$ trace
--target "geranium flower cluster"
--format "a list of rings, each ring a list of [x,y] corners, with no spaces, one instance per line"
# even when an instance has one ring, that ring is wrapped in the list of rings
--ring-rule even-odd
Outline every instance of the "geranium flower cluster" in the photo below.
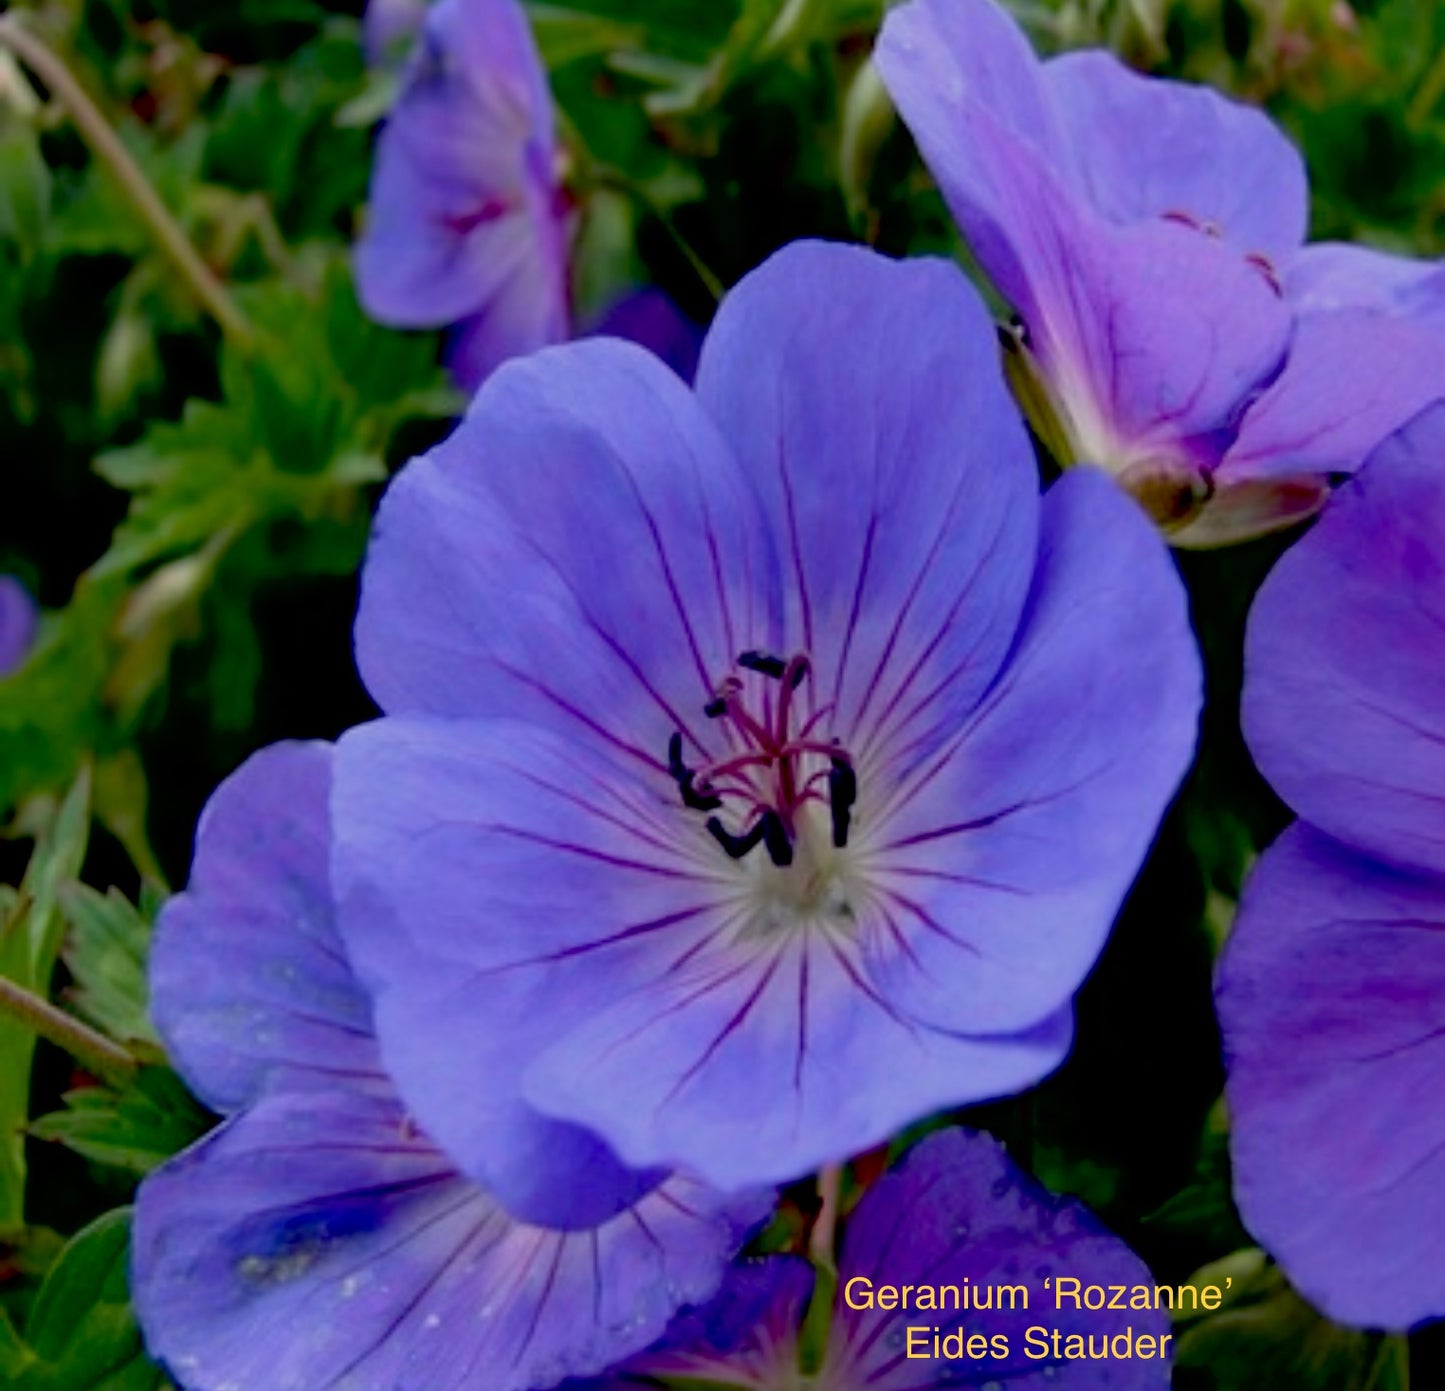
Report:
[[[141,1186],[136,1226],[135,1295],[150,1348],[186,1390],[529,1391],[587,1378],[606,1388],[680,1380],[785,1391],[807,1372],[833,1391],[954,1384],[956,1368],[910,1364],[900,1319],[835,1308],[801,1256],[749,1257],[782,1184],[825,1175],[932,1115],[1026,1090],[1068,1055],[1074,1004],[1193,753],[1202,679],[1183,589],[1163,539],[1215,544],[1301,519],[1445,384],[1445,314],[1437,271],[1341,248],[1302,248],[1305,186],[1297,156],[1265,119],[1205,91],[1139,78],[1098,53],[1040,62],[991,0],[910,0],[885,25],[878,62],[981,263],[1019,315],[1014,381],[1067,471],[1046,490],[982,300],[954,265],[814,242],[788,246],[732,287],[685,381],[654,355],[612,336],[570,342],[551,100],[521,9],[501,0],[444,0],[429,10],[380,146],[359,282],[372,311],[397,323],[460,323],[480,391],[452,436],[402,469],[382,499],[362,577],[356,660],[381,716],[337,741],[264,750],[218,790],[202,823],[190,886],[163,910],[151,969],[156,1020],[177,1065],[225,1124]],[[1441,495],[1422,460],[1445,432],[1433,416],[1383,451],[1269,584],[1251,634],[1251,732],[1266,769],[1312,824],[1271,853],[1247,904],[1223,987],[1247,1217],[1313,1293],[1382,1217],[1363,1206],[1349,1224],[1282,1196],[1270,1165],[1308,1146],[1321,1193],[1421,1204],[1439,1142],[1421,1131],[1418,1171],[1384,1175],[1358,1136],[1316,1142],[1317,1073],[1338,1055],[1277,1046],[1388,995],[1398,959],[1440,936],[1439,840],[1429,826],[1445,687],[1399,640],[1445,615],[1400,596],[1439,582]],[[1022,1270],[1144,1280],[1143,1265],[1084,1211],[1041,1192],[988,1139],[949,1128],[916,1146],[845,1221],[841,1273],[988,1280]],[[1314,901],[1349,902],[1318,877],[1284,915],[1269,897],[1299,861],[1390,898],[1357,971],[1341,938],[1338,974],[1309,967],[1310,992],[1284,997],[1269,975],[1299,965]],[[1362,1087],[1398,1063],[1400,1115],[1439,1052],[1425,988],[1349,1044]],[[1061,1357],[995,1365],[986,1377],[1021,1386],[1164,1386],[1168,1366],[1139,1360],[1107,1372]],[[1307,701],[1377,722],[1313,771],[1298,734]],[[1354,587],[1359,622],[1300,623],[1302,598]],[[1362,641],[1378,686],[1299,687],[1300,671],[1344,673]],[[1422,1310],[1339,1303],[1368,1319],[1443,1311],[1439,1290]]]

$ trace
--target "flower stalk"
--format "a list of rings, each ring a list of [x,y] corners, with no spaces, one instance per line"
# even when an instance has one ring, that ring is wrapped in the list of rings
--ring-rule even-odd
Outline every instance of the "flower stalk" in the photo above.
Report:
[[[65,1050],[85,1069],[112,1086],[119,1087],[130,1081],[138,1070],[138,1062],[127,1050],[73,1016],[11,980],[0,977],[0,1013],[13,1019],[38,1036]]]
[[[243,348],[254,342],[256,331],[214,273],[206,265],[116,133],[62,60],[39,37],[22,27],[13,13],[0,16],[0,48],[8,49],[36,75],[66,109],[92,153],[106,165],[157,244],[228,337]]]

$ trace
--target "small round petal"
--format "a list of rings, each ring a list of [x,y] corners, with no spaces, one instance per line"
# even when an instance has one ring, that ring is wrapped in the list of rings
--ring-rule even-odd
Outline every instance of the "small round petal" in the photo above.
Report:
[[[145,1180],[138,1197],[133,1262],[134,1299],[149,1348],[190,1391],[335,1391],[351,1387],[384,1387],[391,1391],[522,1391],[597,1372],[655,1340],[678,1305],[708,1298],[756,1212],[676,1178],[617,1219],[587,1232],[567,1233],[520,1225],[419,1135],[400,1106],[386,1097],[336,1092],[270,1095]]]
[[[1095,469],[1067,473],[1046,495],[1039,567],[1015,651],[979,709],[912,773],[897,796],[898,810],[869,846],[882,888],[911,937],[909,953],[879,951],[869,965],[882,994],[910,1017],[973,1033],[1025,1028],[1066,1004],[1091,968],[1194,750],[1202,677],[1183,589],[1164,545],[1138,509]]]
[[[1432,407],[1380,448],[1359,475],[1342,488],[1313,531],[1288,552],[1262,586],[1249,619],[1242,715],[1245,734],[1259,768],[1296,812],[1328,834],[1392,862],[1445,872],[1445,662],[1440,653],[1445,610],[1445,406]]]
[[[691,754],[710,756],[716,738],[701,710],[738,653],[752,646],[775,651],[780,633],[779,579],[762,507],[715,429],[685,386],[661,362],[630,343],[598,339],[566,345],[508,365],[487,383],[456,433],[397,477],[381,505],[365,569],[356,633],[358,662],[371,693],[388,712],[421,711],[450,716],[515,715],[624,752],[643,770],[665,770],[669,736],[682,731]]]
[[[1392,869],[1362,857],[1302,824],[1288,830],[1264,856],[1249,881],[1221,966],[1216,994],[1226,1053],[1235,1193],[1245,1223],[1305,1295],[1336,1321],[1398,1330],[1445,1313],[1445,1269],[1439,1259],[1439,1232],[1445,1228],[1445,1118],[1438,1103],[1445,1072],[1445,1038],[1440,1005],[1445,996],[1445,880]]]
[[[1206,87],[1142,76],[1101,50],[1067,54],[1043,64],[1043,83],[1052,97],[1071,152],[1075,174],[1097,211],[1118,224],[1175,214],[1203,223],[1237,249],[1283,259],[1296,252],[1305,238],[1308,204],[1307,177],[1300,153],[1265,113],[1228,99]]]
[[[945,1311],[927,1315],[943,1334],[959,1327],[1007,1336],[1011,1356],[976,1364],[976,1384],[998,1381],[1021,1391],[1168,1388],[1170,1364],[1166,1358],[1084,1361],[1027,1357],[1026,1330],[1042,1321],[1062,1334],[1106,1338],[1126,1331],[1158,1337],[1168,1332],[1168,1317],[1163,1312],[1052,1310],[1044,1320],[1037,1301],[1047,1297],[1042,1282],[1059,1274],[1102,1286],[1154,1285],[1146,1265],[1076,1200],[1050,1195],[1011,1162],[1002,1146],[988,1136],[951,1128],[927,1137],[869,1192],[850,1221],[839,1265],[840,1292],[859,1276],[874,1284],[972,1285],[973,1292],[1023,1286],[1028,1297],[983,1315]],[[854,1310],[843,1297],[823,1378],[889,1391],[958,1384],[932,1363],[925,1364],[935,1375],[920,1381],[918,1368],[901,1354],[907,1325],[921,1321],[915,1311]]]
[[[831,730],[859,755],[913,698],[942,690],[940,706],[957,714],[970,708],[998,670],[1018,624],[1037,536],[1037,474],[1032,452],[999,369],[996,335],[979,298],[955,266],[932,260],[891,261],[854,247],[806,242],[787,247],[739,285],[724,302],[704,346],[697,391],[764,499],[778,543],[791,607],[787,631],[812,660],[820,703],[832,703]]]
[[[1445,397],[1445,336],[1410,318],[1365,310],[1341,310],[1303,315],[1297,322],[1284,370],[1246,411],[1236,438],[1220,464],[1215,477],[1218,486],[1261,480],[1316,477],[1353,473],[1383,440],[1434,401]]]
[[[517,1091],[526,1063],[584,1010],[637,982],[641,937],[710,926],[723,912],[709,878],[677,857],[653,827],[671,807],[650,806],[618,767],[529,727],[500,722],[453,723],[392,718],[347,733],[337,751],[335,876],[343,933],[360,977],[373,987],[377,1028],[389,1074],[420,1121],[458,1163],[520,1218],[568,1228],[588,1227],[620,1211],[657,1183],[659,1174],[630,1171],[591,1132],[538,1115]]]
[[[38,624],[37,609],[27,590],[16,580],[9,576],[0,575],[0,678],[6,677],[23,664],[34,642]]]
[[[158,919],[150,960],[151,1009],[171,1058],[199,1098],[222,1113],[251,1103],[269,1086],[304,1088],[374,1084],[379,1068],[368,1003],[345,960],[334,922],[328,871],[328,813],[332,748],[324,744],[284,743],[259,751],[217,788],[201,818],[189,888],[167,902]]]

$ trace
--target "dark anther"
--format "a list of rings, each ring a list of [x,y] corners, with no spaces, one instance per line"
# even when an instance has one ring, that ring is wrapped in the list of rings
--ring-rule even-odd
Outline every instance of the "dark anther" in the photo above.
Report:
[[[846,846],[851,817],[851,812],[857,796],[857,776],[851,765],[841,758],[834,757],[828,776],[833,845],[838,849]]]
[[[791,865],[793,857],[793,850],[780,815],[770,808],[755,820],[746,832],[740,835],[729,832],[718,817],[709,817],[705,827],[731,859],[740,860],[760,843],[764,844],[773,863],[780,867]]]
[[[785,867],[791,864],[793,859],[793,849],[780,815],[775,810],[768,810],[763,814],[758,823],[762,829],[763,840],[772,863],[779,867]]]
[[[719,718],[727,711],[727,698],[719,696],[704,706],[704,714],[711,719]]]
[[[754,822],[747,832],[742,835],[733,834],[726,829],[719,818],[715,816],[709,818],[706,823],[706,828],[730,858],[737,860],[746,856],[764,837],[765,831],[764,826],[766,815]]]
[[[786,663],[780,658],[752,650],[741,653],[736,663],[742,667],[773,679],[781,680],[786,672]]]
[[[704,811],[715,810],[722,805],[721,799],[713,794],[698,791],[695,786],[696,772],[687,767],[682,758],[682,735],[675,731],[668,743],[668,774],[677,782],[684,805],[693,810]]]
[[[680,782],[688,775],[689,771],[682,759],[682,736],[680,732],[674,732],[669,739],[668,750],[668,767],[669,775],[676,781]]]
[[[722,807],[722,800],[717,794],[700,792],[696,789],[694,781],[696,775],[692,772],[688,772],[683,779],[679,780],[679,788],[684,805],[691,809],[701,811],[712,811]]]
[[[789,689],[796,689],[802,682],[810,669],[810,663],[806,657],[800,657],[791,664],[791,676],[789,680]]]

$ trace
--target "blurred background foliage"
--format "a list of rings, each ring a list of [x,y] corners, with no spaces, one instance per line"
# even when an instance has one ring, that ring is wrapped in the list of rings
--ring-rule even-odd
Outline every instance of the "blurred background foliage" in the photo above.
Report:
[[[197,812],[213,786],[251,751],[280,737],[332,737],[371,711],[351,665],[350,624],[371,506],[390,472],[441,434],[462,404],[441,373],[435,335],[399,335],[367,324],[352,291],[347,252],[364,208],[373,128],[394,94],[395,75],[365,69],[357,0],[48,0],[14,7],[76,75],[251,326],[225,332],[202,307],[51,93],[0,50],[0,573],[19,577],[43,608],[37,646],[0,691],[0,976],[90,1026],[109,1050],[77,1059],[0,1016],[0,1383],[36,1389],[160,1387],[125,1306],[126,1203],[138,1178],[210,1123],[173,1075],[146,1021],[144,964],[149,926],[169,887],[183,884]],[[1236,1276],[1234,1303],[1180,1337],[1179,1387],[1385,1391],[1445,1385],[1436,1334],[1404,1342],[1330,1327],[1252,1249],[1231,1208],[1209,973],[1249,861],[1285,820],[1244,753],[1236,717],[1243,614],[1284,539],[1182,559],[1211,679],[1200,763],[1169,818],[1105,957],[1081,998],[1077,1051],[1062,1072],[1024,1099],[972,1112],[1050,1186],[1082,1195],[1171,1282],[1216,1261]],[[963,255],[950,221],[866,63],[883,6],[875,0],[573,0],[529,5],[560,106],[579,221],[573,269],[581,323],[635,284],[656,283],[701,322],[725,287],[786,241],[803,235],[866,240],[886,252]],[[1269,107],[1305,150],[1314,186],[1314,232],[1430,257],[1445,250],[1445,6],[1415,0],[1019,0],[1012,6],[1044,50],[1104,42],[1143,69],[1205,81]]]

